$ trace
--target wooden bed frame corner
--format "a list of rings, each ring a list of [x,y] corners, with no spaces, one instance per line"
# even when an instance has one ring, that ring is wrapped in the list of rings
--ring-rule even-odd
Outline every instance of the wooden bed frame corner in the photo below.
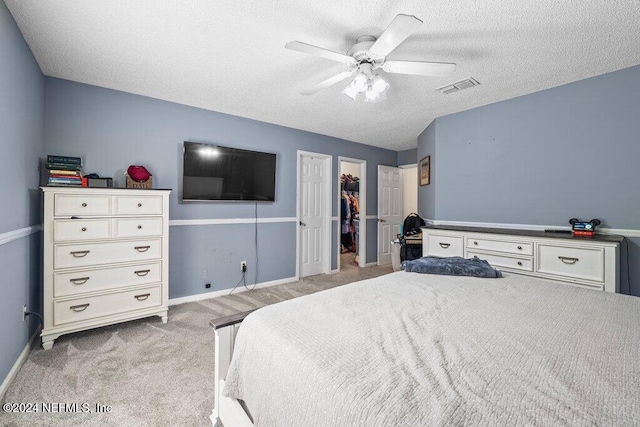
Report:
[[[223,396],[222,392],[233,353],[236,336],[241,323],[255,309],[212,320],[210,323],[214,330],[215,334],[215,373],[214,396],[214,406],[210,418],[213,426],[218,425],[218,421],[222,422],[226,427],[248,427],[254,425],[250,416],[239,401],[235,399]]]

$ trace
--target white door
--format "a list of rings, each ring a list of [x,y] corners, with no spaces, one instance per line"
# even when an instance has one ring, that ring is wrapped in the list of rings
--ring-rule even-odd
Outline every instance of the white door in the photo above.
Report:
[[[329,173],[326,169],[326,160],[303,156],[301,160],[300,171],[301,175],[300,184],[300,216],[299,220],[301,253],[300,258],[300,276],[304,277],[323,273],[325,251],[323,246],[331,244],[323,241],[326,234],[324,229],[325,195],[325,175]]]
[[[378,265],[387,265],[391,263],[391,241],[395,239],[400,232],[400,225],[403,220],[402,213],[402,187],[399,168],[384,166],[378,166]]]

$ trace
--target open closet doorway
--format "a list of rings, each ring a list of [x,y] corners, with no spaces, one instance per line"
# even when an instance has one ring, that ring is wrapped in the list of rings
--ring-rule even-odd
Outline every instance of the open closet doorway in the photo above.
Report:
[[[337,229],[338,237],[337,241],[338,251],[337,270],[341,271],[351,268],[365,267],[366,263],[366,173],[367,165],[365,160],[339,157],[338,178],[338,222]]]
[[[418,173],[417,164],[411,164],[407,165],[403,165],[399,166],[401,175],[403,202],[403,218],[405,218],[412,213],[418,213],[418,205],[417,201],[418,197]]]

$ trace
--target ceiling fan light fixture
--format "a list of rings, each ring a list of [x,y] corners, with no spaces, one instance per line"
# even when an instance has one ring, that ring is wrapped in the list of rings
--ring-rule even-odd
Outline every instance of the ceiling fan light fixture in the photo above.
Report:
[[[284,48],[328,59],[348,65],[350,70],[339,73],[335,76],[324,81],[310,89],[302,92],[303,95],[310,95],[335,84],[355,74],[354,78],[348,88],[342,92],[355,101],[359,94],[364,94],[367,101],[386,98],[385,94],[389,88],[389,84],[376,74],[375,70],[380,68],[387,73],[439,77],[452,74],[456,69],[456,63],[419,61],[387,60],[387,56],[415,32],[423,21],[412,15],[398,14],[379,37],[368,35],[360,36],[345,54],[333,51],[298,41],[293,41],[286,44]]]
[[[389,84],[381,77],[379,75],[375,75],[371,80],[370,89],[379,95],[386,93],[389,88]]]
[[[342,93],[350,98],[354,101],[355,101],[358,94],[358,93],[354,87],[353,82],[347,86],[342,92]]]
[[[358,73],[354,79],[351,84],[358,94],[363,93],[367,90],[368,86],[368,80],[367,76],[363,73]]]
[[[365,95],[365,102],[370,102],[377,101],[379,98],[380,100],[380,94],[374,90],[373,90],[371,86],[366,92]]]

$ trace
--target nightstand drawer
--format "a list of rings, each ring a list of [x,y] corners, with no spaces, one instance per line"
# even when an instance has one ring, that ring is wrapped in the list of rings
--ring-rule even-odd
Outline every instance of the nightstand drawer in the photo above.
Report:
[[[163,200],[162,196],[118,196],[115,200],[115,215],[160,215],[163,211]]]
[[[591,249],[587,248],[567,247],[544,244],[538,244],[538,261],[537,270],[538,272],[594,281],[599,282],[604,282],[604,249],[600,248],[595,248]]]
[[[131,262],[155,259],[161,258],[162,254],[161,239],[150,239],[146,240],[119,242],[93,243],[70,245],[55,245],[54,250],[54,268],[56,269],[102,265],[123,262]]]
[[[467,257],[470,258],[476,256],[481,259],[488,261],[492,267],[500,267],[526,271],[533,271],[533,263],[531,258],[514,258],[505,256],[485,254],[468,250],[467,253]]]
[[[123,292],[90,297],[79,298],[70,300],[54,302],[54,325],[60,325],[85,320],[158,306],[162,304],[161,285]]]
[[[54,216],[89,216],[108,215],[110,212],[110,197],[97,195],[80,195],[56,194],[54,200]]]
[[[116,224],[116,228],[115,237],[119,238],[128,237],[159,236],[163,234],[163,225],[162,218],[120,218],[115,220]]]
[[[128,266],[77,270],[73,272],[58,272],[54,274],[54,297],[58,297],[83,294],[93,292],[156,283],[162,281],[161,265],[161,261],[139,264]]]
[[[427,254],[423,254],[423,256],[429,255],[446,257],[457,256],[463,257],[463,237],[458,237],[439,235],[428,235],[428,241]]]
[[[95,239],[105,239],[111,237],[111,224],[109,219],[75,219],[61,220],[54,220],[54,241],[59,242],[64,241],[90,240]]]
[[[533,244],[529,242],[507,241],[477,238],[467,237],[467,248],[493,251],[525,255],[533,255]]]

